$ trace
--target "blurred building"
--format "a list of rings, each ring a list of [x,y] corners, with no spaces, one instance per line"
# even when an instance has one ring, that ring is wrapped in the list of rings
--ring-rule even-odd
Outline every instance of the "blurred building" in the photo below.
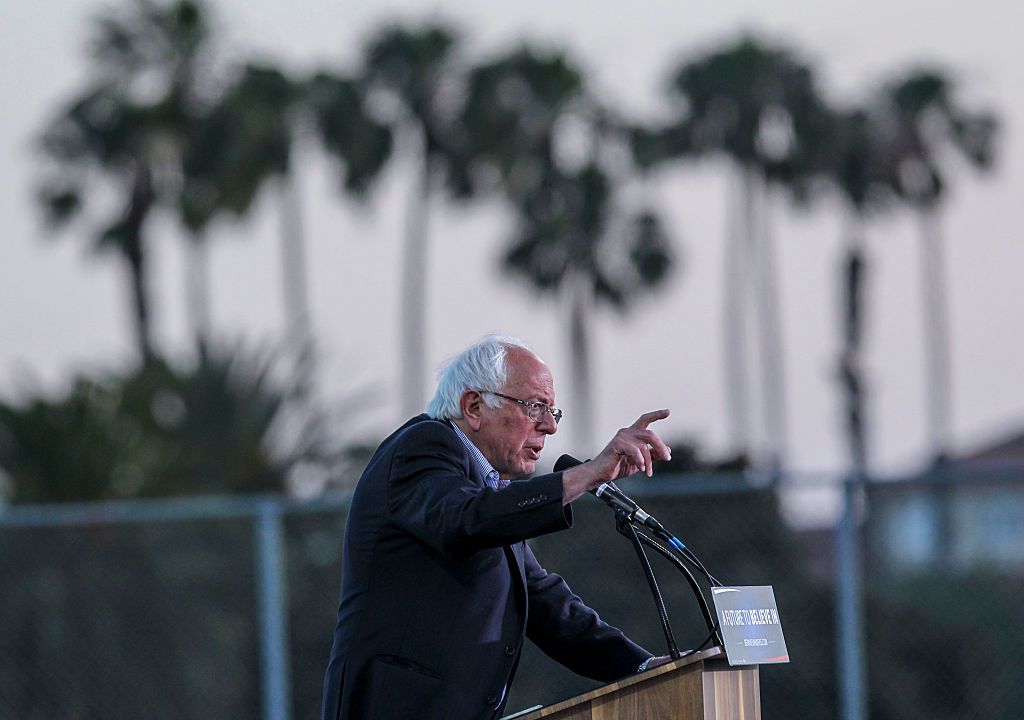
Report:
[[[917,480],[872,486],[868,541],[876,558],[884,559],[888,569],[895,572],[921,572],[943,569],[961,574],[989,571],[1024,574],[1024,431],[1008,437],[926,470]]]

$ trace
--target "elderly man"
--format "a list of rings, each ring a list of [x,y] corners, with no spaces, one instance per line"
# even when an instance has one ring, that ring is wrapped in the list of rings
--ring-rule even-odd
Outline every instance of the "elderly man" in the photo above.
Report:
[[[651,475],[652,460],[669,459],[670,450],[647,425],[668,416],[667,410],[648,413],[617,434],[593,460],[568,470],[531,478],[547,436],[555,433],[563,413],[555,407],[553,380],[548,367],[519,340],[491,335],[456,356],[441,370],[437,392],[426,413],[410,420],[379,445],[355,489],[346,526],[340,607],[331,656],[325,680],[323,720],[391,719],[488,720],[500,716],[526,636],[553,658],[581,675],[608,682],[645,668],[652,655],[606,623],[570,591],[563,579],[541,567],[525,540],[572,526],[571,502],[590,489],[641,470]]]

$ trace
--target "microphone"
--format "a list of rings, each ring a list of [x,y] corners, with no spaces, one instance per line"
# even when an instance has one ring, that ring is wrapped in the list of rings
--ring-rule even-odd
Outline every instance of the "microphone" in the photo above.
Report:
[[[554,472],[561,472],[584,463],[584,462],[568,454],[562,454],[556,461],[553,468]]]
[[[608,504],[612,509],[623,512],[631,521],[635,519],[652,530],[666,532],[660,522],[641,508],[612,482],[607,482],[587,491]],[[559,457],[554,466],[554,472],[560,472],[584,463],[567,453]]]
[[[554,472],[560,472],[582,464],[584,462],[568,454],[562,454],[556,461],[553,468]]]

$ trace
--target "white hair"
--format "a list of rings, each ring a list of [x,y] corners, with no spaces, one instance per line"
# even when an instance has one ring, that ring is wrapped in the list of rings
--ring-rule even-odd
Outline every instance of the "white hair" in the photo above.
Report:
[[[519,338],[495,334],[489,334],[473,345],[445,361],[438,369],[438,385],[434,396],[427,408],[428,415],[434,419],[445,420],[462,418],[461,397],[468,390],[500,392],[505,385],[508,377],[507,354],[510,349],[518,348],[532,353],[531,349]],[[490,407],[498,407],[501,400],[485,393],[482,400]]]

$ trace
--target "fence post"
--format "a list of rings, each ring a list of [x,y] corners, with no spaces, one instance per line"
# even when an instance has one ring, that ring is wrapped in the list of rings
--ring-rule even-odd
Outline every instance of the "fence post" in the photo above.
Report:
[[[260,502],[256,520],[257,579],[263,720],[288,720],[290,716],[290,692],[286,609],[285,562],[281,502],[276,499],[265,499]]]
[[[861,549],[861,523],[866,497],[864,480],[861,476],[844,481],[844,500],[842,516],[837,527],[836,546],[836,614],[838,645],[838,677],[840,696],[840,720],[867,720],[866,706],[867,690],[864,638],[862,554]]]

